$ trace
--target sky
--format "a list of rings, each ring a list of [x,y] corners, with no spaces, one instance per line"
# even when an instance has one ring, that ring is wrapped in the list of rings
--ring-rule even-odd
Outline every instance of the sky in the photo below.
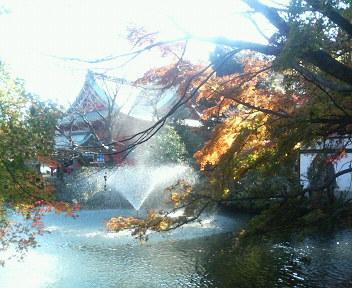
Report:
[[[125,37],[127,27],[133,25],[143,26],[150,31],[159,31],[164,39],[172,39],[180,36],[185,32],[200,36],[210,36],[221,35],[238,39],[259,42],[266,42],[249,20],[239,14],[249,9],[238,0],[220,0],[216,1],[186,0],[169,1],[163,0],[150,0],[146,1],[130,0],[126,1],[112,0],[0,0],[0,6],[3,12],[0,16],[0,59],[15,76],[24,79],[28,91],[38,95],[42,98],[52,100],[66,107],[75,99],[82,87],[87,70],[92,69],[103,72],[107,70],[121,77],[133,79],[141,75],[147,68],[163,63],[153,54],[141,56],[135,61],[122,67],[115,64],[103,63],[96,66],[79,61],[68,61],[63,58],[76,58],[90,60],[101,58],[110,55],[117,55],[130,51],[130,46]],[[209,44],[193,42],[190,51],[190,56],[194,61],[207,60],[208,55],[212,48]],[[274,31],[272,27],[262,19],[258,18],[261,28],[270,36]]]

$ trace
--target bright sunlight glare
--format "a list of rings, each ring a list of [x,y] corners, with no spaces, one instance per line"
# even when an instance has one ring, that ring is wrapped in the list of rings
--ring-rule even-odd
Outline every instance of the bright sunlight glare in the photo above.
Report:
[[[98,59],[110,55],[115,55],[128,52],[130,47],[126,39],[126,27],[133,25],[143,26],[152,31],[160,31],[162,38],[173,39],[181,36],[185,33],[201,36],[210,36],[221,35],[249,41],[263,42],[265,40],[247,18],[239,13],[249,10],[246,6],[239,1],[221,0],[216,2],[210,1],[163,1],[159,0],[143,1],[132,0],[128,1],[102,0],[50,0],[46,1],[38,0],[27,1],[23,0],[3,0],[2,7],[5,11],[0,17],[0,35],[2,39],[0,46],[1,59],[16,76],[24,79],[28,90],[46,99],[51,99],[67,106],[78,94],[83,82],[87,69],[112,69],[118,76],[132,79],[141,76],[141,72],[147,68],[161,63],[156,55],[151,54],[123,67],[114,64],[104,63],[97,65],[88,64],[83,62],[62,60],[62,58],[74,58],[88,60]],[[202,43],[193,42],[190,46],[189,56],[196,60],[207,60],[208,54],[213,47]],[[273,30],[270,25],[259,19],[262,24],[262,29],[269,37]]]

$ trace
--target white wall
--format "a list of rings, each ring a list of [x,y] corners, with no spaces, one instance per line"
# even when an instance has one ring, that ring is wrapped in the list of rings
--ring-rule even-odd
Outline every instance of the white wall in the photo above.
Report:
[[[300,181],[304,188],[307,188],[309,183],[307,177],[308,168],[313,160],[317,153],[300,153]],[[352,198],[352,173],[348,173],[336,178],[339,192],[340,191],[348,191],[349,198]],[[346,157],[339,160],[334,164],[335,172],[336,173],[340,171],[351,167],[352,163],[352,153],[347,153]]]

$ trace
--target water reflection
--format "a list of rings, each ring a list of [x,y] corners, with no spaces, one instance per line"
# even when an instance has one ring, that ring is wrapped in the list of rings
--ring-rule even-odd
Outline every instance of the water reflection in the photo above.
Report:
[[[127,233],[109,234],[102,229],[104,221],[116,214],[117,210],[102,210],[98,211],[83,211],[77,220],[54,215],[47,216],[46,223],[51,232],[42,239],[40,248],[32,251],[22,264],[12,261],[8,262],[5,268],[0,270],[0,288],[27,287],[78,288],[97,287],[241,287],[352,287],[352,231],[345,231],[332,235],[321,235],[314,237],[306,237],[303,241],[290,238],[254,239],[236,247],[231,230],[242,226],[244,219],[235,218],[219,215],[207,218],[204,224],[193,224],[167,234],[155,234],[150,237],[150,241],[142,244]],[[119,211],[124,214],[133,213],[130,211]]]
[[[211,276],[215,287],[352,287],[352,249],[351,245],[352,237],[352,232],[347,230],[333,235],[321,235],[313,237],[306,237],[303,241],[294,239],[280,238],[261,240],[252,239],[247,243],[239,247],[235,247],[230,245],[222,249],[220,254],[210,257],[206,269]]]

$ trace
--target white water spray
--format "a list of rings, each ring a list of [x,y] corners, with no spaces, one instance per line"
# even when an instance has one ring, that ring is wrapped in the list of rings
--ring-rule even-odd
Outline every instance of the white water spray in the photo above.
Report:
[[[175,184],[182,179],[194,184],[196,180],[196,174],[189,166],[183,165],[164,165],[156,167],[141,165],[135,166],[126,166],[120,167],[109,176],[107,182],[107,187],[109,190],[116,191],[132,204],[135,210],[139,210],[148,197],[155,192],[162,192],[168,187]]]

